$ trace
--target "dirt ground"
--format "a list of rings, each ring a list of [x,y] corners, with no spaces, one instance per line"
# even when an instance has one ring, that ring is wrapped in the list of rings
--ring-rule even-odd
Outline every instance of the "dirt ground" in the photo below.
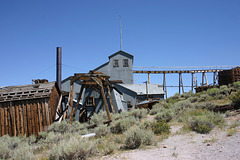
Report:
[[[163,140],[163,141],[158,143],[156,147],[152,147],[151,149],[140,149],[121,153],[103,157],[100,159],[117,160],[123,159],[130,160],[154,160],[158,159],[165,160],[177,160],[175,159],[182,160],[224,160],[228,159],[235,160],[240,160],[240,129],[238,125],[238,132],[231,136],[227,136],[226,129],[222,130],[217,128],[213,130],[208,134],[199,134],[192,132],[185,134],[179,134],[178,132],[181,128],[181,126],[171,126],[171,134],[168,139]],[[240,115],[238,115],[233,117],[226,119],[228,124],[232,123],[235,119],[240,119]]]

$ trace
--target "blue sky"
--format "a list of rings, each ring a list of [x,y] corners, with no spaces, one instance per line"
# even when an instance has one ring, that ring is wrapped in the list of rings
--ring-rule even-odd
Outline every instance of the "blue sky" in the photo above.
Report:
[[[227,65],[239,65],[240,51],[240,0],[234,0],[147,0],[89,0],[87,1],[81,0],[0,0],[0,52],[1,56],[0,71],[1,76],[0,81],[0,86],[30,84],[32,79],[45,78],[51,81],[55,81],[56,47],[61,46],[63,49],[63,79],[76,73],[85,72],[95,68],[108,61],[108,56],[120,50],[119,29],[119,15],[122,15],[123,46],[123,50],[134,55],[134,66],[204,66]],[[177,76],[169,75],[167,77],[169,85],[178,84]],[[162,83],[162,75],[153,75],[151,78],[153,83]],[[140,75],[137,84],[146,81],[147,75]],[[186,74],[186,82],[191,81]],[[177,89],[170,92],[172,93],[177,92]]]

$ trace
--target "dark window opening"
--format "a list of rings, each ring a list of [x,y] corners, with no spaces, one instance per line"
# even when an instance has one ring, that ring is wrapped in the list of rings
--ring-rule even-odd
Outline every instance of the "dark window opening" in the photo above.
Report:
[[[123,67],[129,67],[128,59],[123,59]]]
[[[95,101],[94,97],[86,97],[86,106],[95,106]]]
[[[118,60],[113,60],[113,67],[119,67],[119,65]]]

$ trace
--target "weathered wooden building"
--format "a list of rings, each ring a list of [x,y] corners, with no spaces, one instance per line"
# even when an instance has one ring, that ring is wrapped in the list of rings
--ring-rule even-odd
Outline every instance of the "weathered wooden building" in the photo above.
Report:
[[[109,61],[94,69],[94,71],[98,71],[106,74],[110,76],[110,80],[122,80],[123,83],[128,84],[133,84],[133,55],[130,54],[121,50],[109,56]]]
[[[55,82],[48,83],[41,83],[29,85],[16,86],[12,86],[0,88],[0,137],[7,134],[11,136],[15,136],[24,135],[29,136],[33,134],[38,135],[38,133],[42,131],[46,131],[47,127],[52,123],[53,123],[56,115],[57,106],[61,103],[61,92]]]
[[[225,70],[218,72],[218,82],[220,86],[223,85],[227,85],[234,82],[240,81],[240,67],[235,67],[237,68],[233,68],[229,70]]]
[[[115,81],[112,84],[116,89],[110,88],[110,91],[113,102],[114,107],[116,111],[121,110],[127,110],[132,107],[134,107],[137,103],[138,98],[139,102],[147,99],[146,89],[145,84],[133,84],[133,62],[134,56],[121,50],[109,56],[109,61],[101,65],[92,71],[104,73],[109,76],[109,81],[111,82]],[[102,99],[99,93],[94,90],[95,89],[89,88],[85,88],[82,92],[82,97],[79,103],[80,107],[86,107],[90,111],[90,108],[95,108],[97,113],[100,109],[104,109]],[[148,99],[155,99],[159,100],[164,98],[164,93],[162,87],[162,85],[158,84],[148,84],[149,87],[148,92]],[[80,90],[82,86],[81,82],[77,80],[74,84],[73,94],[74,102],[78,102],[76,100],[78,96]],[[71,88],[70,86],[71,76],[62,81],[62,90],[70,92]],[[91,102],[95,102],[94,107],[87,107],[85,105],[90,96]],[[105,97],[108,99],[108,96]]]

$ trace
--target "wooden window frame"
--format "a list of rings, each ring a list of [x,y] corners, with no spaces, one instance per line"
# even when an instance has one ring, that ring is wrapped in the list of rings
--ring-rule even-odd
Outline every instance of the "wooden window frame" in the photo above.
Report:
[[[113,62],[113,66],[114,68],[119,67],[119,60],[118,59],[114,59]],[[116,62],[118,63],[115,63]]]
[[[85,105],[88,107],[96,106],[95,105],[95,98],[93,97],[86,97],[85,101]],[[92,103],[90,105],[89,100],[92,99]]]
[[[127,59],[123,59],[123,67],[129,67],[129,60]],[[127,65],[125,65],[125,60],[127,63]]]

